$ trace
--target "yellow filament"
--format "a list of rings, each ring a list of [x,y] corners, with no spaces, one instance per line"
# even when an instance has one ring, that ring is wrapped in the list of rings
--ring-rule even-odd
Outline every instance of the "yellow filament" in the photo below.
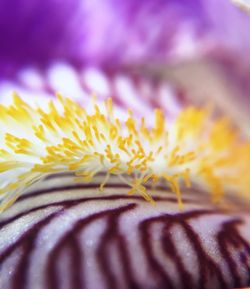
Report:
[[[14,93],[13,104],[8,107],[0,105],[0,191],[1,197],[0,212],[10,205],[27,186],[49,174],[69,171],[73,171],[79,179],[90,182],[94,176],[100,172],[106,172],[106,177],[100,187],[101,192],[111,175],[118,175],[123,181],[128,174],[132,180],[128,183],[131,188],[127,193],[132,194],[138,193],[146,200],[154,205],[154,201],[148,188],[159,181],[165,181],[167,186],[176,194],[179,206],[182,207],[181,189],[183,185],[189,188],[193,183],[212,192],[212,199],[217,203],[225,191],[234,191],[243,195],[249,197],[248,189],[250,184],[250,140],[242,140],[238,132],[224,119],[213,119],[209,110],[191,107],[183,110],[172,126],[167,127],[163,112],[159,108],[155,112],[155,119],[154,128],[148,129],[143,118],[140,125],[130,109],[125,123],[114,117],[114,111],[111,98],[106,101],[106,113],[102,111],[93,99],[93,113],[89,114],[80,105],[69,99],[58,95],[61,111],[53,102],[49,102],[48,110],[31,107]]]

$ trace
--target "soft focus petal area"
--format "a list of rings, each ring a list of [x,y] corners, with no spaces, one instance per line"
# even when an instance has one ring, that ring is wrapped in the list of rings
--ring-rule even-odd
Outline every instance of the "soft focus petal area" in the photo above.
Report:
[[[53,59],[67,57],[71,58],[74,54],[71,49],[75,47],[74,52],[76,52],[78,45],[77,38],[79,34],[83,34],[84,29],[79,29],[80,25],[77,13],[80,8],[80,1],[66,1],[54,0],[46,1],[32,0],[24,1],[20,0],[6,1],[0,1],[0,31],[2,39],[0,47],[0,56],[1,66],[10,70],[13,69],[13,64],[17,65],[32,64],[43,64],[47,63]]]
[[[192,190],[184,192],[185,206],[183,211],[179,211],[174,195],[165,188],[149,189],[157,200],[157,205],[153,206],[136,195],[127,195],[127,188],[122,185],[117,177],[112,178],[103,193],[97,192],[102,177],[97,178],[91,185],[76,183],[71,175],[54,175],[43,182],[34,186],[8,210],[0,215],[0,287],[6,289],[112,289],[229,289],[250,286],[249,273],[250,251],[250,210],[236,200],[228,200],[229,208],[225,209],[212,205],[208,196],[199,191]]]
[[[95,1],[74,0],[69,1],[51,0],[44,1],[34,0],[2,0],[0,4],[0,31],[2,39],[0,47],[0,59],[2,68],[7,66],[11,70],[11,64],[44,64],[56,59],[65,59],[79,64],[87,62],[110,65],[154,62],[159,63],[163,60],[174,59],[184,55],[192,56],[197,49],[201,52],[215,46],[223,46],[242,51],[249,47],[248,29],[250,21],[249,16],[233,6],[231,2],[226,0],[214,1],[170,1],[161,0],[127,1],[115,0]]]

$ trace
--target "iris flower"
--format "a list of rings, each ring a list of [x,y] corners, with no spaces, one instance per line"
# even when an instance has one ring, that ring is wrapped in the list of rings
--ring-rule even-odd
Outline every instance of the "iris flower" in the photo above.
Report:
[[[135,289],[202,288],[207,289],[242,288],[250,285],[250,237],[249,188],[250,184],[249,99],[248,75],[250,60],[247,52],[250,48],[248,3],[240,0],[178,1],[148,0],[142,1],[105,0],[101,1],[74,0],[70,1],[2,0],[0,4],[0,30],[3,41],[0,46],[0,176],[0,289],[54,289],[58,288],[79,289]]]

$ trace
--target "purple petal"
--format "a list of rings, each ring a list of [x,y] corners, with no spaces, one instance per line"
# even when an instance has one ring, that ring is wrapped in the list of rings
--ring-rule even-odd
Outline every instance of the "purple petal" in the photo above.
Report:
[[[98,100],[103,101],[112,96],[112,98],[120,117],[126,118],[128,108],[132,108],[136,117],[141,118],[147,114],[146,123],[151,127],[154,122],[154,116],[153,109],[161,107],[169,121],[174,120],[181,110],[187,101],[187,96],[177,87],[160,78],[145,75],[129,71],[110,71],[91,66],[86,66],[82,69],[76,69],[71,65],[60,62],[49,65],[51,66],[45,70],[40,70],[32,68],[26,69],[22,69],[14,80],[3,81],[0,85],[0,99],[1,103],[9,104],[12,100],[11,95],[14,90],[30,104],[38,103],[43,106],[45,99],[49,99],[58,92],[79,102],[86,107],[91,103],[91,95],[95,93]]]
[[[30,0],[26,1],[18,0],[9,1],[5,0],[0,2],[0,31],[3,41],[1,41],[0,50],[0,56],[1,66],[6,70],[11,72],[16,66],[34,64],[45,64],[56,58],[67,58],[71,59],[73,55],[72,50],[72,45],[77,46],[77,40],[80,33],[79,29],[72,29],[72,26],[79,27],[77,18],[77,14],[81,1],[62,1],[54,0],[48,1]]]
[[[197,1],[191,0],[183,2],[179,1],[151,0],[136,2],[131,0],[127,1],[116,1],[112,0],[98,1],[83,1],[79,0],[67,1],[52,0],[48,1],[28,0],[16,0],[12,1],[2,0],[0,4],[0,32],[4,41],[1,42],[0,51],[0,59],[2,63],[35,64],[44,64],[55,59],[64,59],[80,63],[87,62],[114,65],[118,63],[127,64],[157,62],[169,59],[180,52],[189,54],[195,51],[195,47],[204,49],[201,44],[209,39],[208,45],[214,45],[227,46],[238,49],[249,47],[249,41],[246,35],[250,20],[227,1]],[[244,28],[239,33],[237,28]],[[198,38],[201,43],[195,43]]]
[[[236,7],[229,0],[222,0],[196,1],[192,0],[184,1],[146,0],[137,2],[130,0],[125,1],[121,0],[88,1],[84,0],[49,0],[45,1],[33,0],[2,0],[0,4],[0,32],[3,40],[0,45],[0,73],[5,73],[18,85],[20,69],[28,66],[36,69],[46,67],[43,71],[47,74],[51,64],[58,61],[62,61],[73,64],[74,69],[92,66],[100,66],[120,70],[125,67],[134,68],[138,66],[153,65],[164,67],[170,64],[176,64],[188,59],[206,58],[222,65],[226,78],[233,79],[236,87],[240,89],[244,88],[243,95],[247,95],[249,90],[245,76],[245,71],[249,71],[250,63],[249,57],[245,53],[250,46],[250,41],[248,35],[250,24],[250,16]],[[226,71],[230,62],[230,74]]]
[[[40,185],[35,186],[21,198],[7,211],[0,216],[0,260],[1,264],[0,277],[2,288],[21,289],[31,289],[82,288],[91,289],[120,288],[155,289],[184,288],[188,289],[242,288],[250,285],[249,274],[250,246],[249,239],[250,216],[248,208],[242,203],[237,204],[234,199],[229,203],[233,209],[226,210],[211,204],[207,195],[198,191],[184,193],[185,209],[180,211],[173,196],[167,189],[158,188],[151,192],[157,201],[157,206],[152,206],[136,195],[129,196],[118,178],[114,177],[112,183],[105,188],[105,193],[101,194],[97,191],[98,183],[93,182],[91,186],[84,184],[75,184],[71,175],[53,175]]]

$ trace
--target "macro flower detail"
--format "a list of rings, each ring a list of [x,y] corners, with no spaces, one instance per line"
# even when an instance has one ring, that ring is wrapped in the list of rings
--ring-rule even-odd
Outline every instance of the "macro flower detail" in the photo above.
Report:
[[[150,202],[154,203],[153,199],[147,191],[146,186],[164,182],[177,196],[179,207],[183,206],[180,187],[182,183],[189,188],[192,183],[213,192],[213,200],[218,202],[224,191],[234,191],[247,196],[250,172],[248,164],[250,145],[248,141],[243,141],[225,119],[214,120],[209,109],[200,109],[192,107],[183,110],[174,123],[167,124],[161,110],[155,109],[155,125],[151,128],[146,128],[144,117],[138,122],[130,109],[126,121],[121,121],[115,117],[111,99],[107,100],[102,112],[100,105],[93,103],[93,112],[88,113],[83,107],[71,100],[58,95],[58,103],[49,102],[47,111],[39,107],[33,108],[14,94],[12,106],[0,106],[1,138],[1,211],[10,205],[20,194],[28,186],[46,176],[55,173],[74,172],[78,180],[91,181],[93,177],[99,173],[105,173],[106,176],[100,186],[101,191],[105,187],[110,175],[116,175],[126,184],[131,187],[129,194],[138,193]]]
[[[250,287],[250,176],[249,75],[250,61],[248,53],[250,45],[249,36],[250,19],[248,0],[189,0],[183,1],[147,0],[143,1],[125,0],[69,0],[0,0],[0,32],[3,40],[0,44],[0,289],[234,289]]]

